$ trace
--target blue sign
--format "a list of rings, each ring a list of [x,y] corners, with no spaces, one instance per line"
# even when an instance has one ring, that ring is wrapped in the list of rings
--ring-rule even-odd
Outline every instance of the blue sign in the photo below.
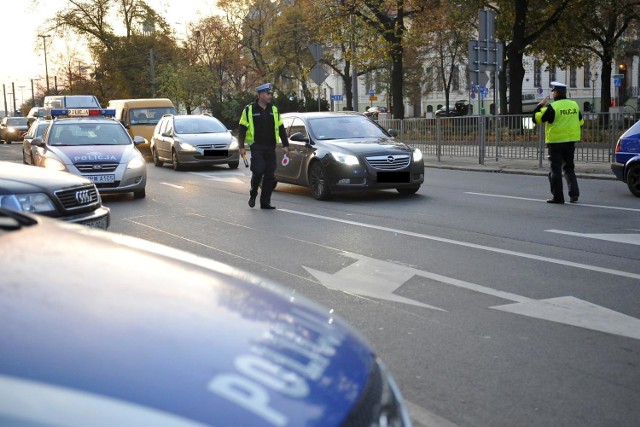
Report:
[[[370,89],[369,94],[370,98],[371,97],[375,96],[375,92],[374,89]]]
[[[543,94],[543,90],[542,87],[538,87],[537,89],[537,93],[539,94]]]
[[[486,99],[488,95],[488,91],[489,92],[487,87],[481,87],[480,90],[480,94],[482,99]]]
[[[622,78],[614,78],[614,87],[621,87],[622,85]]]
[[[343,100],[343,96],[342,94],[339,94],[335,95],[331,95],[331,100],[334,101],[341,101]]]

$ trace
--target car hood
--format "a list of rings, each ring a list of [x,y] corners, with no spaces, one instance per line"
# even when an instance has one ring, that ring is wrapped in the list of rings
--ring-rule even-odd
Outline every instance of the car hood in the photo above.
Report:
[[[352,139],[341,139],[320,141],[331,147],[337,147],[352,153],[361,154],[371,153],[383,151],[385,152],[392,151],[404,152],[413,150],[406,144],[390,138],[354,138]]]
[[[47,188],[55,188],[56,190],[84,185],[91,185],[90,181],[84,178],[65,172],[61,172],[30,166],[23,165],[10,162],[0,162],[0,194],[34,193],[42,191]]]
[[[188,143],[194,145],[222,144],[229,144],[232,139],[231,134],[227,132],[223,132],[219,133],[193,134],[180,134],[176,135],[180,140]]]
[[[108,415],[116,416],[129,410],[186,420],[190,423],[162,425],[270,425],[339,425],[362,393],[375,358],[359,336],[340,319],[292,291],[220,263],[147,241],[42,219],[40,224],[0,235],[1,266],[0,311],[0,379],[0,420],[5,409],[29,412],[35,407],[45,407],[46,419],[53,420],[90,400],[96,405],[112,405]],[[43,395],[66,399],[63,406]],[[38,271],[32,269],[33,254],[37,255]],[[161,422],[141,421],[139,425],[161,425]]]
[[[47,146],[47,149],[54,153],[67,164],[88,163],[102,163],[107,162],[112,163],[120,163],[127,152],[135,149],[131,143],[127,145],[94,145],[72,146]]]

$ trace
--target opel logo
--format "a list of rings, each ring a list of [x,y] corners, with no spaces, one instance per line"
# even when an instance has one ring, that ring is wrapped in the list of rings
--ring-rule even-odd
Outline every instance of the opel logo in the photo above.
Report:
[[[75,197],[76,201],[80,204],[87,204],[91,202],[91,196],[89,190],[84,190],[76,192]]]
[[[390,155],[390,156],[387,157],[387,161],[388,163],[392,163],[396,160],[395,159],[394,157]]]
[[[100,170],[102,169],[102,165],[100,164],[95,164],[91,167],[95,170]]]

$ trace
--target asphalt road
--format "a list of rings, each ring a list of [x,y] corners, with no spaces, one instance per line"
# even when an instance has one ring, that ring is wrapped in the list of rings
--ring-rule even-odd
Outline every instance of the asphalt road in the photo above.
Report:
[[[112,231],[140,237],[206,256],[272,279],[319,302],[346,319],[362,333],[390,367],[407,399],[416,425],[503,426],[571,426],[638,425],[640,418],[640,286],[640,203],[617,181],[581,180],[580,204],[547,205],[548,183],[545,177],[437,169],[426,169],[426,184],[411,198],[390,191],[340,196],[329,202],[315,201],[307,189],[280,184],[272,199],[278,210],[268,211],[247,207],[249,170],[222,167],[181,172],[148,164],[147,198],[139,201],[126,196],[104,196],[104,203],[112,209]],[[0,157],[11,156],[15,146],[0,146]],[[145,273],[143,266],[131,275]]]

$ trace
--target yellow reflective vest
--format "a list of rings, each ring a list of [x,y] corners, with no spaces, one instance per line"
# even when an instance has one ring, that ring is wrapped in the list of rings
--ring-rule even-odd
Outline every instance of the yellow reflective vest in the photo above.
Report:
[[[240,119],[239,124],[245,126],[247,129],[245,140],[245,144],[246,143],[250,145],[254,143],[254,135],[255,133],[253,117],[253,103],[246,106],[241,115]],[[274,126],[275,138],[276,143],[280,142],[279,139],[279,127],[283,124],[276,106],[272,104],[272,115],[273,113],[275,128]]]
[[[545,142],[548,144],[552,143],[577,142],[581,140],[581,127],[584,123],[584,120],[580,118],[580,113],[578,104],[574,101],[569,99],[561,99],[550,104],[555,112],[555,117],[553,123],[546,123],[545,130]],[[542,124],[542,117],[549,107],[543,107],[539,112],[535,113],[535,120],[537,124]]]

